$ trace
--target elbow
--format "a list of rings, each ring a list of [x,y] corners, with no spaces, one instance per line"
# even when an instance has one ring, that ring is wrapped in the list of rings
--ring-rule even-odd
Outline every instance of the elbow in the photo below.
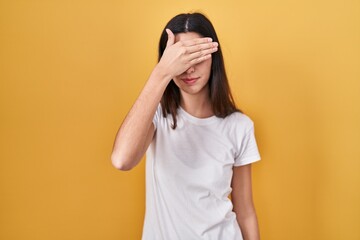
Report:
[[[127,171],[131,170],[134,166],[131,163],[131,161],[125,157],[118,156],[118,154],[112,153],[111,158],[112,165],[117,169],[123,171]]]

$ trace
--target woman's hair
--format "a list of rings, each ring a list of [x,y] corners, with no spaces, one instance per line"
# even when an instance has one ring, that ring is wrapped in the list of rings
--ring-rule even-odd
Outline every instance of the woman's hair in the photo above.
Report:
[[[234,112],[243,112],[236,107],[233,97],[231,93],[225,69],[221,48],[221,44],[219,44],[218,51],[212,54],[212,58],[211,71],[208,83],[209,85],[209,93],[213,112],[218,117],[224,118]],[[175,34],[179,33],[194,32],[199,34],[204,37],[208,37],[212,38],[214,42],[219,42],[219,41],[214,28],[212,24],[207,17],[200,13],[189,13],[187,14],[179,14],[170,20],[165,27],[161,35],[159,45],[159,55],[158,60],[160,61],[167,44],[168,36],[165,29],[170,29]],[[173,123],[172,128],[175,129],[177,125],[177,110],[180,105],[180,90],[172,79],[168,85],[161,99],[161,105],[164,118],[169,114],[171,114],[173,118]]]

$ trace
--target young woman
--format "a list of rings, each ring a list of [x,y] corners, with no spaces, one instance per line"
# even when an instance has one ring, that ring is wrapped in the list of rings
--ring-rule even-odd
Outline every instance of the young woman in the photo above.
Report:
[[[201,13],[179,14],[169,21],[161,35],[159,47],[159,60],[139,96],[123,122],[116,136],[112,154],[112,163],[117,169],[128,170],[137,165],[146,151],[146,210],[142,240],[193,240],[197,239],[220,240],[252,240],[259,239],[258,223],[252,198],[251,163],[261,160],[254,135],[254,122],[235,106],[228,84],[222,54],[215,31],[210,21]]]

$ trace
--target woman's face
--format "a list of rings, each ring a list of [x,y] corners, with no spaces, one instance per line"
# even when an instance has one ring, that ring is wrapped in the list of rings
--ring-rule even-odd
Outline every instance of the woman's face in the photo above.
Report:
[[[207,84],[210,76],[211,70],[212,59],[210,58],[193,66],[188,69],[183,73],[173,78],[174,82],[178,86],[180,90],[182,95],[186,94],[195,95],[204,94],[208,94],[209,89]],[[194,32],[188,32],[186,33],[179,33],[175,35],[175,42],[182,40],[188,40],[203,37],[199,34]]]

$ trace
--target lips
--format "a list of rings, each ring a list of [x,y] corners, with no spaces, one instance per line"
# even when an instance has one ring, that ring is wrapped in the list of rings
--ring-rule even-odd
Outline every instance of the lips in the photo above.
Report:
[[[194,78],[196,77],[193,77],[189,78],[181,78],[181,80],[187,84],[189,84],[190,85],[195,83],[199,78],[199,77]]]

